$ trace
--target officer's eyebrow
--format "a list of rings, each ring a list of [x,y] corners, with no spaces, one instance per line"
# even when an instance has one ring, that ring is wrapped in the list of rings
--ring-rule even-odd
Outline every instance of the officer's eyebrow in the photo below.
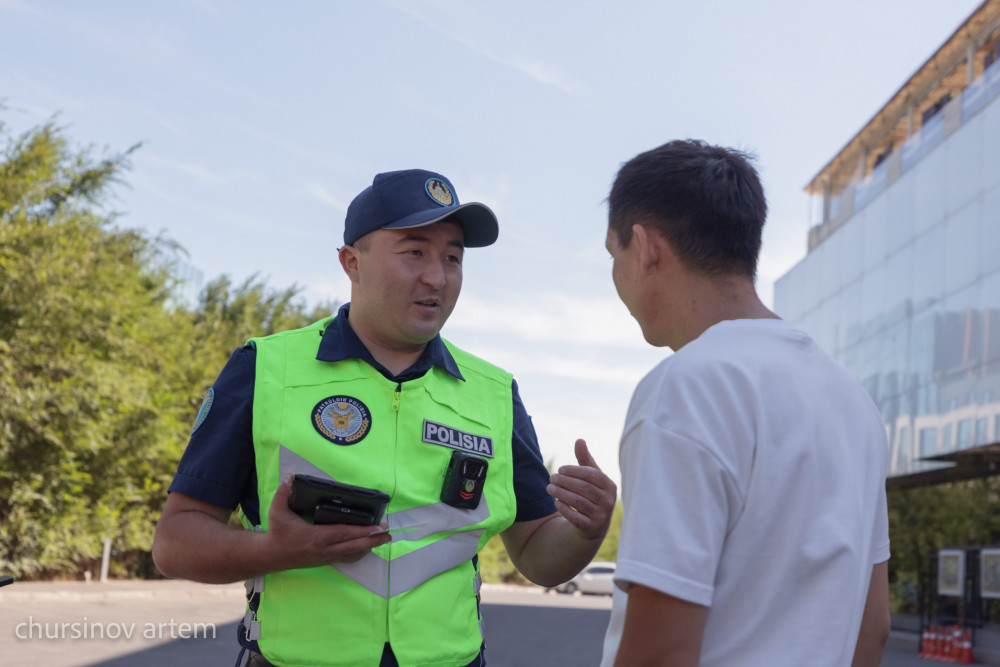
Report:
[[[416,233],[410,233],[398,238],[394,245],[398,245],[410,242],[417,242],[428,243],[432,240],[427,236]],[[464,245],[463,241],[451,240],[447,242],[447,246],[452,246],[464,250]]]

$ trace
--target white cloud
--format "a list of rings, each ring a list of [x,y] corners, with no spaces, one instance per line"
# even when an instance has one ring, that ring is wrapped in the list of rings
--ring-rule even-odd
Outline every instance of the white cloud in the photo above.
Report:
[[[584,88],[567,74],[550,65],[515,55],[497,53],[487,48],[483,43],[483,35],[476,35],[476,39],[472,39],[468,35],[476,34],[471,30],[465,30],[461,33],[445,29],[439,22],[427,17],[422,11],[423,7],[399,0],[386,0],[386,4],[418,21],[435,32],[448,38],[475,53],[504,67],[518,72],[544,85],[551,86],[567,94],[579,93]],[[457,11],[448,11],[443,14],[453,17],[457,16]],[[440,16],[442,12],[437,11],[433,15]],[[453,8],[467,5],[463,3]]]
[[[82,100],[54,90],[35,79],[31,79],[20,74],[16,74],[15,78],[23,84],[34,91],[38,96],[47,100],[46,109],[35,106],[27,106],[23,104],[19,104],[13,108],[22,108],[35,116],[48,118],[52,116],[52,109],[58,109],[62,111],[79,111],[87,108],[87,104]]]
[[[350,301],[351,289],[350,280],[343,274],[339,265],[331,265],[328,272],[314,273],[308,276],[303,289],[303,295],[312,303],[317,303],[321,301],[334,301],[341,304]]]
[[[559,293],[533,294],[531,298],[508,301],[486,300],[475,295],[465,294],[449,322],[450,327],[464,330],[500,332],[528,341],[551,341],[565,344],[613,346],[617,348],[647,348],[637,324],[618,299],[607,299]]]
[[[321,184],[313,182],[305,185],[303,189],[306,194],[328,205],[341,212],[346,212],[349,203],[330,193],[328,189]]]
[[[201,165],[144,154],[135,161],[155,166],[193,178],[201,185],[209,186],[226,185],[238,182],[253,183],[259,183],[264,181],[258,175],[243,169],[232,170],[225,173],[215,172]]]

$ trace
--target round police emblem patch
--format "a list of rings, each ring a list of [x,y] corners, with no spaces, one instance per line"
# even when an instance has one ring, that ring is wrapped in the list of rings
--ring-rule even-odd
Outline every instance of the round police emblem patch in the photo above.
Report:
[[[370,431],[372,422],[370,412],[365,404],[355,398],[347,396],[333,396],[323,400],[316,405],[312,412],[312,420],[314,428],[325,438],[338,445],[353,445],[361,441]]]
[[[425,188],[428,195],[437,203],[443,206],[452,206],[455,202],[454,197],[447,183],[438,178],[429,178],[425,184]]]
[[[193,435],[204,422],[206,419],[214,401],[214,388],[209,388],[202,397],[202,403],[193,426],[189,435]]]

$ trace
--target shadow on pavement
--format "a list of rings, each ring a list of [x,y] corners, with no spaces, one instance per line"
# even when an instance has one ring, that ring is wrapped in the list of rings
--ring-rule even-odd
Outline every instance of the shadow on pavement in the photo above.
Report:
[[[482,608],[487,634],[487,667],[521,667],[544,664],[598,665],[600,661],[604,636],[610,614],[609,610],[533,606],[484,604]],[[234,664],[239,651],[236,635],[237,622],[218,626],[215,638],[178,640],[109,660],[91,663],[86,667],[174,667],[229,666]],[[907,667],[914,665],[935,664],[919,658],[912,652],[889,648],[881,665],[885,667]]]
[[[488,667],[521,667],[538,664],[560,664],[597,665],[600,660],[604,634],[610,613],[606,610],[483,604],[482,611],[486,626]],[[216,638],[175,640],[151,649],[147,649],[109,660],[91,663],[86,667],[175,667],[228,666],[234,664],[239,651],[236,639],[237,623],[217,626]]]
[[[229,666],[235,664],[239,649],[237,638],[237,622],[217,626],[215,637],[182,639],[178,639],[150,649],[146,649],[112,659],[90,663],[85,667],[174,667]]]

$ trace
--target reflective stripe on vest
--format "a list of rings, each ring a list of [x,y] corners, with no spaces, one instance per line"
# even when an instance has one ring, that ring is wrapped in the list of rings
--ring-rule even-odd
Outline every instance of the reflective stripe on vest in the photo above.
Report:
[[[389,578],[389,562],[372,551],[353,563],[332,563],[332,567],[371,592],[383,598],[393,597],[416,587],[432,577],[474,557],[483,530],[473,530],[458,533],[431,543],[417,550],[394,559],[393,577]],[[454,531],[479,523],[490,516],[485,497],[474,511],[458,509],[441,502],[392,513],[387,518],[394,541],[419,541],[433,534]],[[280,445],[279,460],[281,480],[289,474],[307,474],[327,479],[334,478],[286,447]]]

